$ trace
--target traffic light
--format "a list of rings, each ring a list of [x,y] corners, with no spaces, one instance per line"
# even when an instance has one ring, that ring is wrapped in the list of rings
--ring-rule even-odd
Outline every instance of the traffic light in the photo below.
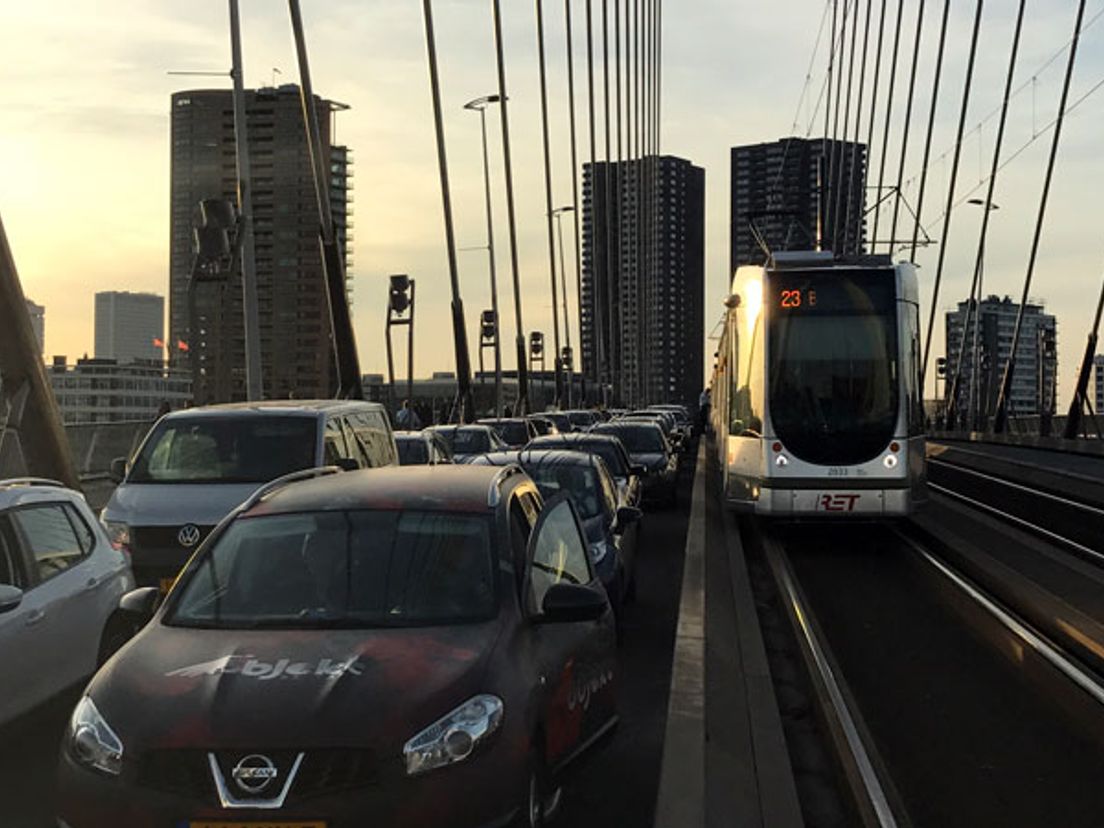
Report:
[[[573,363],[573,349],[569,346],[564,345],[561,349],[561,363],[566,367],[570,367]]]
[[[410,277],[404,273],[390,276],[389,300],[392,311],[397,314],[404,314],[410,306]]]
[[[946,357],[938,357],[936,361],[936,372],[938,377],[945,377],[947,372],[947,361]]]
[[[482,311],[480,323],[481,339],[485,342],[493,342],[496,337],[496,323],[494,311],[490,309]]]
[[[533,331],[530,335],[529,342],[530,354],[531,358],[537,358],[543,355],[544,339],[544,334],[538,331]]]

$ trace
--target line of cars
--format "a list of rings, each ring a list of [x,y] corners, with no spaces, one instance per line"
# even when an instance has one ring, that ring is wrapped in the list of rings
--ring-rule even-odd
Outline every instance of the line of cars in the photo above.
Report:
[[[635,453],[601,429],[618,424],[682,439],[674,416],[626,416],[580,433],[532,435],[524,451],[509,450],[495,425],[438,427],[394,439],[382,407],[367,403],[326,401],[213,407],[170,414],[158,422],[126,468],[99,524],[79,494],[32,480],[0,484],[0,649],[26,644],[32,622],[11,623],[66,579],[99,596],[96,612],[68,620],[66,672],[51,673],[58,682],[78,683],[106,660],[85,689],[67,728],[59,762],[58,826],[157,825],[328,828],[362,824],[366,812],[380,825],[442,826],[543,825],[558,812],[562,784],[583,755],[609,736],[616,723],[616,621],[622,601],[631,599],[641,500],[650,479]],[[472,449],[467,464],[453,464],[457,447]]]

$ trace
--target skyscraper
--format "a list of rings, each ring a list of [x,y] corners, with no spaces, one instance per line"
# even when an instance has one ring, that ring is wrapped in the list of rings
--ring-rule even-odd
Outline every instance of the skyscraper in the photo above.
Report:
[[[263,387],[266,398],[325,397],[331,393],[333,369],[329,311],[318,237],[319,221],[310,156],[307,147],[299,87],[292,85],[245,91],[251,167]],[[189,90],[172,95],[170,339],[177,363],[195,365],[194,398],[199,404],[245,399],[244,336],[240,269],[222,282],[196,283],[196,330],[190,330],[189,283],[193,261],[192,230],[201,198],[236,198],[236,164],[232,99],[230,90]],[[316,97],[325,167],[330,173],[329,190],[338,239],[348,262],[351,162],[349,148],[332,144],[334,114],[346,106]]]
[[[1011,349],[1011,340],[1019,305],[1010,298],[991,295],[979,303],[977,312],[972,314],[969,326],[965,328],[966,340],[955,406],[961,417],[970,410],[971,393],[977,412],[993,414],[1002,379]],[[1045,313],[1043,305],[1031,303],[1026,306],[1019,340],[1007,411],[1010,416],[1040,414],[1040,399],[1043,411],[1054,414],[1057,395],[1057,349],[1055,316]],[[947,380],[950,385],[957,366],[969,301],[958,302],[957,310],[946,313]],[[978,385],[975,392],[973,346],[975,324],[978,324]]]
[[[1099,415],[1104,413],[1104,355],[1095,355],[1093,361],[1093,372],[1092,377],[1093,383],[1093,390],[1092,388],[1094,411]]]
[[[584,372],[612,386],[615,399],[624,403],[695,402],[703,381],[704,285],[704,171],[690,162],[670,155],[636,161],[584,165],[582,306],[580,310],[580,334]],[[619,186],[623,198],[620,216],[613,196]],[[646,184],[654,175],[654,188]],[[651,191],[650,204],[643,199]]]
[[[134,293],[123,291],[106,291],[95,293],[94,355],[98,359],[111,359],[120,364],[132,363],[139,360],[148,361],[164,361],[164,297],[150,293]]]
[[[865,144],[789,137],[775,142],[733,147],[731,153],[730,271],[742,265],[764,263],[765,257],[760,240],[772,251],[817,249],[818,230],[822,225],[823,249],[842,253],[862,253],[865,245],[864,198]],[[821,182],[829,179],[829,169],[835,186],[822,189]]]

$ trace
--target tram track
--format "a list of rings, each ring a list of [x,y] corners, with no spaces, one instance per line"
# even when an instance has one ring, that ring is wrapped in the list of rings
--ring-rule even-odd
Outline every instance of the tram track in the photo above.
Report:
[[[1104,677],[1057,639],[946,558],[942,550],[909,527],[760,527],[761,553],[769,565],[793,627],[848,789],[865,826],[1099,824],[1104,808],[1104,795],[1091,780],[1104,770]]]

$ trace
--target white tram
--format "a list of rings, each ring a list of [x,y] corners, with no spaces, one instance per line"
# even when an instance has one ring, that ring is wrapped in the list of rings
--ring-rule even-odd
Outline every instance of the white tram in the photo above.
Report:
[[[830,252],[775,253],[768,266],[739,267],[733,280],[712,385],[713,422],[726,503],[736,510],[777,517],[855,517],[868,519],[909,515],[926,497],[925,446],[920,372],[919,303],[916,270],[910,263],[893,264],[888,256],[836,258]]]

